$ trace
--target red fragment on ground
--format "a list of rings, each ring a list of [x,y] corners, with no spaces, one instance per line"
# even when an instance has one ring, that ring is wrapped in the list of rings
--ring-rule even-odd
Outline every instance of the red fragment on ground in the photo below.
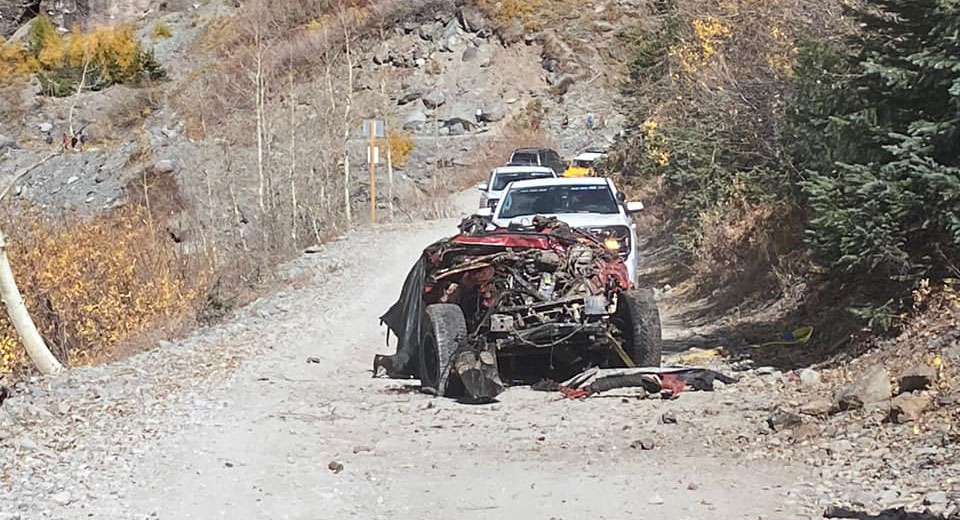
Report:
[[[574,389],[569,387],[561,386],[560,385],[559,390],[566,398],[571,399],[581,399],[585,398],[590,395],[590,391],[586,389]]]
[[[674,374],[666,373],[661,375],[661,383],[662,389],[670,391],[674,397],[675,397],[686,389],[686,383]]]

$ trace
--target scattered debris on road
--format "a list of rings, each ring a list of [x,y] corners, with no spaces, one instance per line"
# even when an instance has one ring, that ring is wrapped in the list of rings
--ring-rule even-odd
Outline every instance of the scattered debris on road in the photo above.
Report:
[[[532,386],[534,390],[562,392],[566,397],[574,399],[584,398],[610,390],[624,388],[640,388],[647,395],[659,395],[666,398],[674,398],[685,390],[713,391],[715,382],[726,384],[734,383],[738,380],[716,371],[702,368],[675,367],[671,368],[647,367],[604,369],[592,367],[559,384],[549,380],[543,380]]]

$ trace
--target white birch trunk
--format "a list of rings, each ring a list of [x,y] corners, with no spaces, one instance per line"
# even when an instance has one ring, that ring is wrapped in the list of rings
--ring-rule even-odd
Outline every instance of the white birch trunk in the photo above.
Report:
[[[0,230],[0,295],[7,309],[8,315],[18,334],[28,355],[40,373],[54,375],[60,372],[64,368],[49,350],[31,318],[17,286],[7,257],[5,237]]]

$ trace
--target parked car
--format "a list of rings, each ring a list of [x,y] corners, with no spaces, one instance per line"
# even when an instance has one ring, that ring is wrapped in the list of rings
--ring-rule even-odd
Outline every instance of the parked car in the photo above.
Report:
[[[480,208],[488,207],[493,208],[498,203],[506,188],[511,182],[543,178],[552,178],[557,177],[557,173],[550,168],[538,166],[506,166],[495,168],[491,173],[488,182],[478,184],[477,189],[481,191]]]
[[[631,282],[636,280],[636,227],[631,214],[643,210],[643,204],[639,202],[625,202],[625,198],[609,178],[586,177],[582,178],[567,178],[543,179],[513,182],[507,188],[499,204],[493,209],[482,210],[480,214],[492,216],[492,225],[501,227],[530,225],[536,216],[556,217],[573,227],[588,231],[598,236],[606,247],[617,252],[626,264]]]
[[[380,318],[397,337],[397,354],[374,357],[374,374],[400,378],[419,377],[423,391],[442,396],[462,396],[479,402],[495,398],[507,384],[533,382],[547,376],[559,382],[589,367],[658,367],[661,361],[660,318],[652,290],[637,290],[630,281],[623,257],[606,241],[557,219],[537,216],[524,226],[489,228],[489,219],[478,215],[462,221],[459,235],[429,245],[406,278],[399,300]],[[528,200],[533,190],[547,190],[548,195],[588,195],[595,200],[590,208],[601,213],[617,206],[605,184],[555,184],[563,179],[513,182],[501,206],[507,212]]]
[[[596,149],[588,149],[574,157],[569,167],[563,173],[563,177],[572,178],[586,177],[594,175],[594,163],[605,155],[602,150]]]
[[[564,162],[557,152],[548,148],[521,148],[515,150],[511,156],[509,165],[529,165],[542,166],[550,168],[559,175],[566,169]]]

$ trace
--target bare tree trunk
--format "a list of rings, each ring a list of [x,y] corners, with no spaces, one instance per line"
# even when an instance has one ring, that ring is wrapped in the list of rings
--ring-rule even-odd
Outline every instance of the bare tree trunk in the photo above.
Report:
[[[263,137],[264,130],[263,81],[263,47],[260,21],[258,17],[255,29],[256,49],[256,58],[255,87],[256,104],[255,106],[256,116],[257,160],[258,184],[258,203],[261,214],[261,218],[265,218],[266,211],[265,202],[264,146]]]
[[[290,162],[289,179],[291,202],[291,237],[293,241],[293,246],[296,247],[298,240],[298,214],[297,201],[296,178],[296,107],[297,103],[295,89],[293,69],[289,68],[290,110]]]
[[[1,230],[0,232],[0,295],[7,309],[8,315],[18,334],[28,355],[38,370],[44,374],[57,374],[64,368],[49,350],[31,318],[17,286],[11,269],[6,251],[6,240]]]
[[[394,217],[394,212],[393,199],[394,195],[393,188],[393,180],[392,153],[390,129],[386,119],[384,119],[384,132],[386,147],[386,153],[388,180],[388,211],[391,222]],[[380,84],[382,113],[387,113],[386,104],[385,84],[382,80]],[[381,45],[386,40],[381,26],[380,34],[381,36]]]
[[[387,160],[388,182],[388,207],[390,220],[392,221],[394,217],[394,206],[393,202],[394,196],[394,183],[392,161],[392,152],[391,150],[389,133],[387,132],[387,139],[386,152]]]
[[[68,112],[68,129],[71,139],[75,134],[76,136],[73,124],[73,117],[78,99],[80,94],[84,88],[87,74],[90,62],[89,57],[85,57],[81,77],[79,84],[71,102],[70,108]]]
[[[348,80],[346,91],[346,104],[344,112],[343,127],[344,159],[344,203],[346,214],[347,226],[352,228],[352,214],[350,200],[350,171],[349,150],[350,118],[352,108],[353,94],[353,63],[351,51],[350,36],[348,23],[344,15],[344,8],[341,3],[340,10],[340,18],[343,29]]]

